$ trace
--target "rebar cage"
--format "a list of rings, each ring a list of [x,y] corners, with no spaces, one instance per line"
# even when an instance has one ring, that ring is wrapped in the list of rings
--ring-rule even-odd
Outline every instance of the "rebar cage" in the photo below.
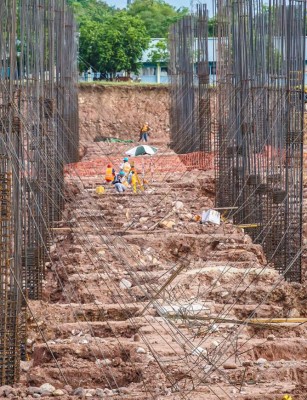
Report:
[[[45,263],[51,239],[50,229],[55,221],[60,220],[64,202],[64,189],[63,166],[65,162],[76,162],[78,158],[77,44],[76,28],[71,10],[67,8],[64,0],[3,0],[0,5],[0,58],[1,62],[0,75],[0,204],[1,211],[0,222],[0,302],[0,368],[1,374],[0,385],[11,384],[19,379],[19,360],[26,357],[26,299],[40,299],[42,295],[42,284],[45,274]]]
[[[306,2],[291,0],[287,2],[276,0],[268,6],[261,0],[217,0],[215,12],[215,33],[217,72],[215,93],[210,94],[208,67],[208,50],[206,46],[208,35],[208,17],[205,5],[198,5],[196,14],[187,17],[173,25],[170,32],[171,110],[171,146],[178,153],[212,150],[211,144],[214,140],[216,183],[216,206],[222,208],[233,208],[232,216],[235,224],[243,225],[255,242],[263,245],[268,260],[289,281],[301,281],[303,150],[305,42],[306,26]]]
[[[216,162],[217,193],[216,198],[218,207],[231,206],[238,207],[233,216],[236,224],[245,224],[254,241],[263,245],[268,261],[273,262],[276,269],[290,281],[301,281],[300,258],[301,254],[302,204],[303,135],[304,98],[305,31],[305,2],[295,1],[276,1],[269,9],[260,1],[249,0],[232,2],[222,0],[217,3],[218,36],[217,91],[219,110],[218,114],[219,128],[216,138],[217,157]]]
[[[170,92],[171,105],[170,110],[171,138],[171,146],[176,152],[181,154],[198,151],[207,152],[211,151],[211,124],[208,51],[208,11],[206,5],[198,4],[196,15],[186,16],[171,27],[169,37],[170,60],[169,71],[171,79]]]

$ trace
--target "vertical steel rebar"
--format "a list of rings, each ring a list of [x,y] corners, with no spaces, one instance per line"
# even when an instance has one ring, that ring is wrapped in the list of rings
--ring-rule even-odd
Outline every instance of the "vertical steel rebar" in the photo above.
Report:
[[[78,122],[76,50],[76,28],[71,10],[67,8],[63,0],[6,0],[0,3],[0,63],[0,243],[0,256],[1,260],[0,281],[0,385],[14,383],[19,378],[19,360],[26,357],[26,299],[40,299],[42,295],[42,287],[45,271],[45,261],[51,238],[50,228],[55,220],[60,220],[64,202],[63,169],[64,163],[76,161],[78,157]]]
[[[216,203],[217,207],[230,207],[235,224],[244,224],[247,231],[256,243],[262,244],[269,262],[290,281],[301,281],[300,255],[302,240],[302,197],[304,90],[306,11],[306,2],[295,0],[271,0],[268,5],[263,0],[216,0],[217,40],[217,82],[215,92],[217,103],[214,116],[215,128],[212,133],[211,98],[209,88],[209,63],[207,46],[208,19],[206,6],[198,4],[196,14],[185,18],[172,26],[170,34],[171,108],[171,146],[177,153],[211,150],[212,134],[215,143]]]

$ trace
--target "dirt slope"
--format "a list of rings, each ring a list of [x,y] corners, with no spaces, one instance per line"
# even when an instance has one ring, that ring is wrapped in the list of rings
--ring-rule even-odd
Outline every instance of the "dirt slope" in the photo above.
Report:
[[[155,137],[166,138],[166,133],[169,128],[169,99],[167,86],[157,86],[145,85],[141,86],[133,85],[110,85],[80,84],[79,105],[80,115],[81,137],[83,141],[99,136],[111,136],[123,139],[137,138],[140,126],[145,122],[149,122],[152,128],[152,133]]]

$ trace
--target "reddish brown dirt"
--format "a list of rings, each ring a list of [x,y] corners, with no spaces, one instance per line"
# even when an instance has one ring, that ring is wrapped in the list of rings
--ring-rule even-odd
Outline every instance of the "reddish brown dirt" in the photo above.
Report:
[[[253,244],[249,236],[241,229],[226,221],[219,226],[211,224],[202,225],[193,219],[196,214],[214,205],[214,171],[188,170],[181,162],[163,143],[167,133],[165,124],[162,136],[150,139],[160,148],[153,165],[159,165],[159,154],[169,154],[170,171],[157,168],[152,175],[147,176],[149,183],[145,193],[134,195],[130,189],[124,195],[116,194],[112,185],[105,185],[106,191],[100,198],[95,191],[96,186],[104,181],[101,160],[110,159],[116,165],[129,145],[119,144],[93,143],[86,135],[87,153],[82,162],[97,165],[92,174],[66,173],[67,202],[62,222],[58,224],[51,250],[52,262],[48,263],[43,300],[30,302],[35,319],[29,315],[28,361],[22,364],[21,384],[12,389],[15,398],[56,397],[52,392],[43,394],[38,387],[46,382],[63,391],[57,396],[66,399],[89,398],[139,399],[248,400],[282,400],[283,395],[291,394],[293,400],[306,400],[307,332],[306,325],[289,323],[275,324],[245,324],[245,318],[267,318],[306,317],[306,286],[286,283],[266,261],[261,246]],[[103,121],[106,127],[109,119],[105,114]],[[40,331],[44,334],[47,344],[41,339]],[[83,169],[84,165],[80,164],[75,172]]]
[[[132,84],[128,85],[119,85],[105,86],[97,84],[87,85],[81,84],[79,90],[79,101],[80,123],[82,136],[82,140],[92,139],[98,136],[110,136],[125,139],[137,139],[139,134],[140,127],[144,122],[148,122],[152,128],[152,136],[165,142],[168,140],[169,118],[169,109],[168,86],[153,86],[149,85],[137,86]]]

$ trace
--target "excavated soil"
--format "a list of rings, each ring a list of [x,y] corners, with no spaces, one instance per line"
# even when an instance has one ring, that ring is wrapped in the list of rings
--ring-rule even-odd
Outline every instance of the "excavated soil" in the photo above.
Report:
[[[21,382],[13,388],[0,389],[0,397],[77,399],[82,398],[130,399],[257,400],[281,400],[284,394],[290,394],[293,400],[307,400],[307,325],[287,322],[271,323],[271,318],[292,318],[307,317],[307,299],[306,286],[297,283],[289,284],[267,262],[261,246],[254,244],[244,231],[226,220],[219,225],[196,223],[194,216],[214,205],[214,171],[187,170],[166,146],[167,126],[161,122],[162,135],[152,138],[152,144],[159,146],[159,153],[152,157],[152,166],[158,163],[159,154],[166,153],[174,160],[170,173],[167,166],[153,171],[145,191],[136,195],[129,189],[123,194],[116,194],[112,185],[105,185],[105,194],[98,196],[94,188],[103,182],[103,170],[97,175],[87,174],[86,165],[104,157],[110,160],[118,160],[131,144],[95,143],[89,139],[99,132],[89,124],[88,136],[83,137],[87,150],[82,165],[82,176],[66,172],[67,204],[61,221],[55,229],[50,261],[47,265],[43,301],[31,301],[27,348],[29,360],[21,364]],[[107,95],[109,88],[92,87],[92,93],[99,93],[86,103],[99,105],[98,98]],[[114,123],[107,113],[101,115],[103,127],[98,130],[103,132]],[[118,109],[110,98],[110,103],[104,103],[104,110],[109,109],[115,122]],[[136,89],[135,99],[146,101],[150,92],[149,88],[142,97]],[[81,108],[92,94],[81,91]],[[39,387],[46,383],[53,385],[48,393]],[[134,122],[129,116],[123,125],[132,128]],[[85,114],[92,115],[92,110],[82,110],[81,123]],[[143,167],[136,161],[137,170]],[[154,97],[161,96],[158,90]]]
[[[148,122],[152,128],[152,136],[166,141],[168,140],[169,120],[169,104],[168,87],[163,85],[159,86],[144,85],[140,86],[132,84],[128,85],[104,85],[95,84],[87,85],[81,84],[79,88],[79,108],[81,137],[82,141],[90,140],[100,136],[109,136],[128,140],[138,138],[140,128],[144,122]]]

